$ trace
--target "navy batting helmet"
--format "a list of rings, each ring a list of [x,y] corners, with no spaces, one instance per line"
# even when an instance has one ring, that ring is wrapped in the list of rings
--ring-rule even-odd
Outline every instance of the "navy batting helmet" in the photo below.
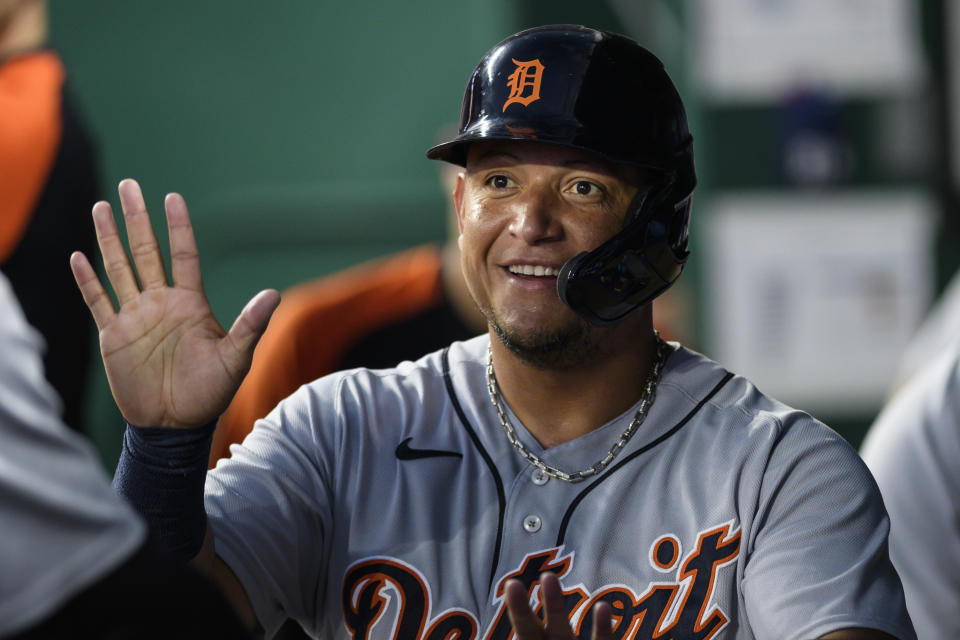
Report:
[[[596,249],[567,260],[558,277],[558,293],[562,300],[583,318],[596,325],[612,325],[654,299],[678,278],[688,256],[688,231],[691,195],[696,182],[692,143],[681,98],[658,58],[627,37],[577,25],[552,25],[522,31],[495,46],[482,58],[469,79],[463,99],[458,136],[429,149],[426,156],[465,166],[469,143],[487,140],[528,140],[591,151],[615,162],[644,167],[650,177],[629,206],[622,231]]]

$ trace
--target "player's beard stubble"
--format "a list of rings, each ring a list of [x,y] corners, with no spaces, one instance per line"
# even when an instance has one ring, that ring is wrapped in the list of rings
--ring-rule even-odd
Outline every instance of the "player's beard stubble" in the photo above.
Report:
[[[591,325],[581,318],[574,316],[559,327],[523,332],[514,329],[500,319],[494,310],[487,305],[479,309],[494,332],[503,344],[512,352],[526,362],[540,369],[565,369],[574,368],[593,362],[603,351],[605,330]]]

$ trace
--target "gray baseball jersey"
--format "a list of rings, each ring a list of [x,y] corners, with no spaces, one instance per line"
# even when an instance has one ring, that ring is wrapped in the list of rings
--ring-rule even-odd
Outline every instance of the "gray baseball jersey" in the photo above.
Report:
[[[329,376],[304,386],[279,405],[207,476],[206,503],[218,553],[240,578],[269,637],[289,615],[318,638],[507,639],[511,633],[502,596],[505,579],[516,576],[528,586],[532,603],[538,607],[538,575],[547,570],[560,575],[574,631],[589,637],[592,605],[600,598],[612,605],[616,638],[812,638],[843,627],[872,627],[905,639],[913,637],[899,581],[886,556],[887,520],[873,480],[848,443],[809,416],[764,397],[753,385],[682,346],[669,357],[652,407],[642,428],[602,476],[575,485],[548,478],[529,466],[507,440],[486,390],[485,372],[488,338],[483,336],[387,371],[354,370]],[[510,412],[522,441],[549,464],[568,470],[582,469],[601,459],[635,413],[636,407],[577,440],[544,451]]]
[[[115,495],[94,447],[60,421],[60,399],[44,377],[41,335],[28,325],[7,279],[0,273],[0,638],[34,625],[61,607],[66,601],[110,572],[131,556],[146,538],[146,527],[127,504]]]
[[[949,349],[927,364],[893,399],[873,424],[862,448],[863,457],[879,484],[891,521],[890,556],[903,581],[907,605],[920,640],[944,640],[960,638],[960,349]]]

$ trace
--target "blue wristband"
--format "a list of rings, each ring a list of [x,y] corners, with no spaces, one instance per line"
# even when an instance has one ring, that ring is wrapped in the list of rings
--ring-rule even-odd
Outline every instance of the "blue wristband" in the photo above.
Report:
[[[175,560],[186,562],[193,558],[202,547],[206,530],[206,518],[203,496],[208,459],[215,423],[200,428],[184,429],[158,427],[137,427],[127,424],[121,454],[113,480],[113,487],[145,518],[151,533],[163,552]]]

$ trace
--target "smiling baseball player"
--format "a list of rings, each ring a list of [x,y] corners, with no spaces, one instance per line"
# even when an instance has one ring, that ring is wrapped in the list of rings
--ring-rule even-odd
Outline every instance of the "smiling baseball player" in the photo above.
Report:
[[[686,259],[690,202],[695,182],[692,143],[680,98],[657,58],[627,38],[583,27],[562,25],[528,30],[501,42],[483,58],[468,81],[458,136],[429,150],[427,156],[463,166],[454,196],[459,219],[462,265],[472,296],[489,322],[490,333],[386,370],[357,369],[330,375],[302,387],[275,409],[208,476],[204,468],[212,425],[243,377],[255,343],[277,303],[276,291],[258,293],[227,333],[217,325],[206,303],[185,202],[177,194],[166,197],[174,282],[168,285],[138,184],[124,180],[119,190],[135,264],[127,262],[108,204],[98,202],[93,213],[108,276],[121,305],[116,310],[83,255],[72,257],[72,270],[98,324],[107,374],[128,427],[115,485],[142,509],[173,556],[192,561],[220,584],[248,623],[271,635],[290,617],[316,638],[474,639],[541,638],[760,638],[773,640],[914,638],[898,579],[885,554],[888,525],[875,485],[855,453],[840,437],[807,415],[762,395],[751,383],[689,349],[661,341],[651,327],[651,301],[678,277]]]

